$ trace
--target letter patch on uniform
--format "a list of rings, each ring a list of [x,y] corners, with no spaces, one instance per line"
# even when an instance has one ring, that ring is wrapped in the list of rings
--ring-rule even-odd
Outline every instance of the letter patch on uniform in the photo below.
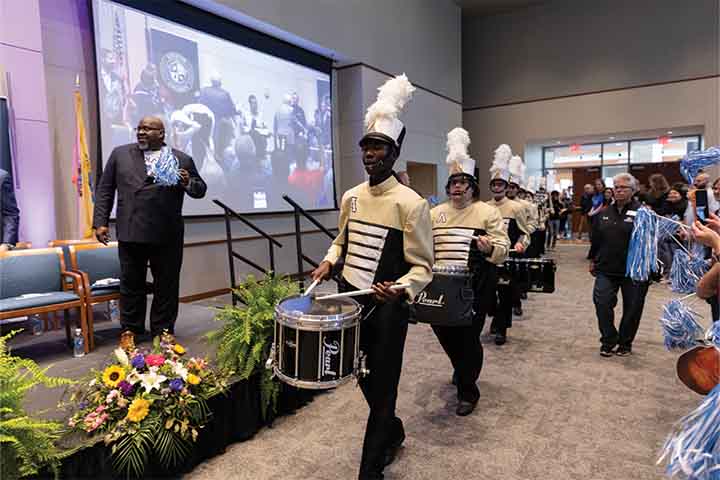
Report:
[[[446,223],[447,221],[447,219],[445,213],[441,213],[438,217],[438,223]]]
[[[351,212],[355,213],[358,211],[357,206],[357,202],[358,198],[356,197],[351,197],[350,202]]]

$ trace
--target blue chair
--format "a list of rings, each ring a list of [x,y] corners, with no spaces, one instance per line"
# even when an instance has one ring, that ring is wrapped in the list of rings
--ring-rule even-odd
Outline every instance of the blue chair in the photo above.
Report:
[[[81,274],[66,271],[62,250],[58,248],[44,248],[39,249],[15,250],[0,252],[0,321],[25,316],[60,311],[64,311],[66,332],[69,343],[71,339],[68,309],[79,308],[80,316],[80,325],[85,343],[85,353],[89,352],[93,347],[93,335],[88,323],[85,291]],[[65,279],[69,279],[73,282],[69,284]]]
[[[120,288],[119,281],[110,285],[95,285],[99,280],[114,279],[120,279],[121,272],[117,242],[111,242],[106,245],[97,243],[73,244],[68,246],[69,252],[71,271],[81,275],[87,299],[87,316],[89,325],[94,328],[93,311],[93,305],[120,298]]]

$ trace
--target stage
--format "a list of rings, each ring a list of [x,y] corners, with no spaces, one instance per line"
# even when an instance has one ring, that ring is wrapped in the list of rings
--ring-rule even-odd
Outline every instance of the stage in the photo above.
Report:
[[[192,455],[174,472],[165,472],[156,465],[148,465],[146,478],[173,477],[190,470],[203,461],[223,452],[228,444],[249,439],[267,423],[260,415],[260,398],[258,378],[252,377],[245,381],[232,380],[227,395],[214,397],[209,403],[214,418],[200,434]],[[42,368],[49,367],[48,374],[81,380],[93,369],[102,369],[111,359],[112,352],[118,345],[120,325],[103,319],[104,306],[96,307],[96,349],[82,358],[73,358],[71,349],[66,344],[64,328],[48,331],[38,337],[21,332],[10,343],[13,354],[35,360]],[[63,437],[59,443],[65,454],[62,461],[61,478],[112,478],[113,474],[109,455],[109,448],[105,447],[100,436],[92,438],[82,433],[74,432]],[[214,358],[214,349],[205,338],[206,333],[219,327],[214,320],[214,306],[229,302],[229,295],[222,298],[190,304],[181,304],[176,325],[176,339],[193,356]],[[67,413],[57,406],[65,397],[65,388],[51,389],[39,387],[27,393],[25,407],[32,416],[63,421],[67,418]],[[283,385],[278,405],[278,415],[292,412],[310,401],[315,393],[299,390]],[[152,339],[148,335],[139,337],[137,345],[150,347]],[[49,473],[39,478],[53,478]],[[18,324],[8,329],[24,327]]]

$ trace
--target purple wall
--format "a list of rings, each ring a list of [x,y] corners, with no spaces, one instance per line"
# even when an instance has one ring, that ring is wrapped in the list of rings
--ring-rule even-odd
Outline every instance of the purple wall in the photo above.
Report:
[[[50,146],[45,75],[42,44],[39,0],[0,0],[0,69],[9,74],[9,90],[15,115],[16,141],[15,175],[19,184],[16,194],[21,213],[20,241],[31,241],[37,247],[43,246],[56,235],[54,195],[54,171]]]

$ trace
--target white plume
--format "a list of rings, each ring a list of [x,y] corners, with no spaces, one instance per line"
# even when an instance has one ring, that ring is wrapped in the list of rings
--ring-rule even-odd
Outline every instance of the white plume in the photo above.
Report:
[[[511,175],[516,178],[521,179],[523,174],[523,169],[524,165],[520,156],[515,155],[511,157],[509,164],[509,170]]]
[[[531,175],[528,179],[526,188],[528,191],[535,192],[536,188],[536,177]]]
[[[506,144],[502,144],[497,147],[494,153],[493,163],[490,169],[492,171],[504,170],[508,169],[509,163],[512,156],[512,152],[510,147]]]
[[[468,147],[470,143],[469,133],[463,128],[457,127],[450,131],[447,136],[447,146],[448,154],[446,158],[446,162],[450,167],[451,173],[463,173],[473,174],[474,166],[474,160],[468,155]]]
[[[410,99],[412,94],[415,90],[404,73],[387,81],[378,88],[378,93],[376,102],[368,108],[365,118],[365,124],[366,128],[372,125],[380,118],[386,118],[393,119],[397,118],[405,105]]]

